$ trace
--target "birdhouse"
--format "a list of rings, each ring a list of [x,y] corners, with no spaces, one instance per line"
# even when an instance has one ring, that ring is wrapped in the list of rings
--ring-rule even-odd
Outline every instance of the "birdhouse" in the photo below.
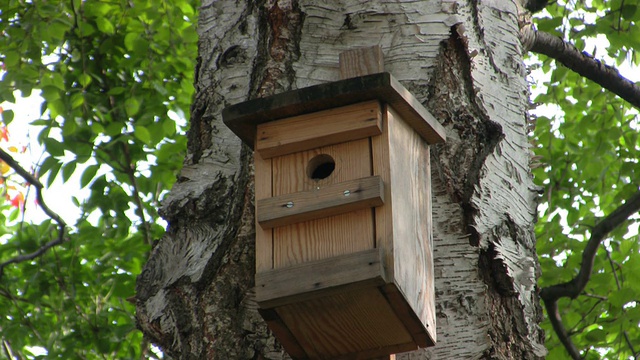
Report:
[[[444,131],[431,114],[389,73],[382,72],[309,87],[248,101],[228,107],[223,112],[224,123],[255,151],[256,249],[256,295],[261,314],[293,359],[363,359],[383,356],[433,345],[436,340],[432,242],[429,145],[444,141]]]

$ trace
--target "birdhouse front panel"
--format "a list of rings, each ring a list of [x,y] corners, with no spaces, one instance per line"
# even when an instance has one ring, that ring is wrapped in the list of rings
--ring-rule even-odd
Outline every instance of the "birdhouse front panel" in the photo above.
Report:
[[[257,99],[225,109],[225,123],[255,149],[256,247],[256,297],[262,315],[290,355],[296,359],[344,359],[377,357],[435,344],[435,297],[433,275],[429,144],[444,140],[444,130],[408,91],[386,72],[298,90],[264,99]]]
[[[370,207],[346,213],[274,228],[273,238],[274,250],[274,269],[309,261],[317,260],[374,248],[374,226]],[[369,139],[365,138],[278,157],[273,159],[273,192],[274,196],[305,191],[316,192],[331,185],[371,176],[372,170]],[[341,191],[338,187],[336,195],[351,196],[351,194],[344,195],[346,188]]]

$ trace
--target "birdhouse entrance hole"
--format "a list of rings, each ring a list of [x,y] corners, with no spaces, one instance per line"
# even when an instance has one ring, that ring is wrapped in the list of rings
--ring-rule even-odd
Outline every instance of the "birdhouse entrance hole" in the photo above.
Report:
[[[316,180],[321,180],[326,178],[330,176],[333,172],[335,168],[335,161],[330,155],[324,154],[316,156],[310,160],[307,169],[307,174],[311,179]]]

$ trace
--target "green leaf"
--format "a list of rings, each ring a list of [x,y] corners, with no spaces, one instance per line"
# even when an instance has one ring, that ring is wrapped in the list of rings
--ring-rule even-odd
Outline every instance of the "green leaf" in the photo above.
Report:
[[[48,138],[43,141],[48,152],[53,156],[64,156],[65,146],[57,140],[53,138]]]
[[[75,170],[76,166],[76,162],[75,161],[71,161],[63,166],[62,169],[62,178],[63,182],[67,182],[73,174]]]
[[[151,135],[147,128],[140,126],[136,126],[134,130],[134,136],[140,140],[141,141],[148,144],[151,140]]]
[[[1,113],[2,117],[2,122],[6,125],[10,124],[13,120],[14,118],[14,114],[13,110],[7,109],[9,110],[5,110]]]
[[[92,25],[86,22],[82,21],[80,21],[76,30],[77,34],[81,37],[88,37],[94,34],[96,30]]]
[[[80,187],[83,188],[87,186],[95,176],[97,172],[100,167],[99,165],[89,165],[84,171],[81,177],[80,182]]]
[[[85,73],[79,75],[78,80],[82,86],[83,87],[87,87],[91,82],[91,76]]]
[[[84,103],[84,94],[77,92],[79,93],[74,93],[71,97],[70,102],[71,100],[71,105],[72,109],[76,109],[83,105]]]
[[[141,34],[133,32],[131,32],[126,35],[125,34],[124,43],[127,50],[131,51],[135,49],[136,41],[141,35]]]
[[[103,17],[100,17],[96,18],[96,24],[100,32],[111,35],[112,34],[114,34],[115,30],[114,26],[113,25],[107,18]]]
[[[18,52],[11,50],[5,50],[3,56],[4,54],[4,60],[3,58],[4,66],[8,68],[15,67],[20,61],[20,56]]]
[[[140,108],[140,102],[134,97],[132,97],[125,100],[125,110],[128,116],[132,117],[137,114]]]
[[[50,117],[54,119],[59,116],[63,116],[66,112],[66,107],[64,103],[61,99],[57,99],[52,101],[47,101],[47,107],[50,111]]]
[[[126,89],[123,87],[112,87],[107,93],[110,95],[119,95],[124,93]]]
[[[55,72],[51,74],[52,84],[54,86],[61,90],[66,90],[63,77],[60,73]]]
[[[601,342],[605,341],[607,333],[602,329],[597,328],[588,332],[585,336],[586,339],[591,342],[595,344],[601,343]]]

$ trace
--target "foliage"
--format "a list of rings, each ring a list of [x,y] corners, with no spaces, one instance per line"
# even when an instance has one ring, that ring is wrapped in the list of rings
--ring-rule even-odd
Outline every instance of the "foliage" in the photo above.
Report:
[[[593,227],[637,191],[640,184],[640,141],[638,137],[640,126],[638,111],[613,94],[548,59],[542,59],[537,62],[550,79],[547,83],[534,85],[534,90],[543,92],[533,101],[551,105],[537,119],[535,134],[535,151],[543,165],[534,170],[535,179],[546,189],[541,206],[541,216],[536,228],[539,254],[542,270],[539,286],[544,287],[571,280],[575,276],[582,261],[582,251]],[[637,229],[640,218],[636,216],[610,234],[597,253],[592,277],[582,295],[571,301],[560,301],[560,309],[564,325],[570,332],[572,340],[586,359],[626,359],[636,357],[640,351],[640,270],[640,252],[637,235],[628,231],[629,227]],[[607,56],[609,64],[639,66],[640,56],[632,49],[640,47],[640,29],[636,26],[640,18],[640,10],[636,1],[612,0],[554,2],[535,21],[538,30],[552,32],[601,59]],[[549,323],[545,320],[546,344],[550,352],[548,359],[564,359],[568,356]],[[596,38],[608,41],[609,46],[595,48],[592,40]]]
[[[6,266],[0,279],[0,306],[3,310],[0,333],[4,354],[40,359],[46,350],[46,358],[137,358],[154,356],[142,341],[142,334],[135,329],[134,308],[126,299],[134,295],[135,276],[139,274],[152,242],[163,234],[164,228],[158,221],[157,204],[174,182],[183,159],[186,143],[182,128],[173,119],[187,116],[193,92],[194,61],[196,57],[195,0],[34,1],[0,0],[0,102],[15,102],[15,94],[26,96],[39,93],[43,99],[40,118],[30,125],[39,131],[38,140],[44,150],[33,170],[46,186],[58,179],[65,181],[77,176],[82,188],[90,190],[87,198],[75,199],[81,215],[66,231],[64,244],[49,250],[34,260]],[[10,201],[0,201],[0,264],[19,255],[31,253],[58,235],[57,224],[49,219],[38,224],[21,221],[20,209],[12,208]],[[2,113],[3,122],[11,127],[13,113],[7,110]],[[9,177],[14,181],[22,181],[16,173]]]

